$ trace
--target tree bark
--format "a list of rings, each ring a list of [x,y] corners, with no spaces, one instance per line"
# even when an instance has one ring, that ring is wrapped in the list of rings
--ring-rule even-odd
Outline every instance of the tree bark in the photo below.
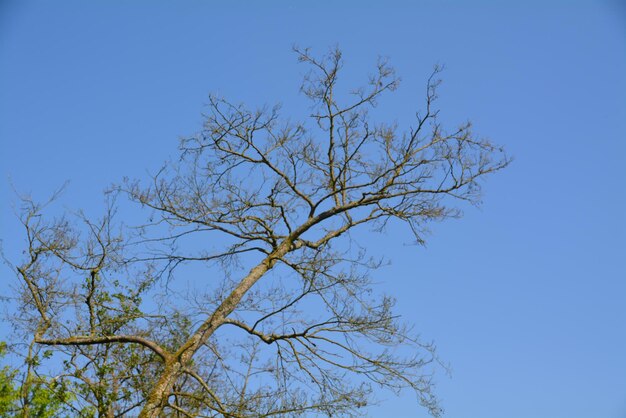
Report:
[[[185,366],[189,363],[196,352],[224,322],[237,306],[244,295],[265,273],[273,267],[277,260],[284,256],[292,246],[293,239],[286,239],[269,255],[259,264],[254,267],[214,312],[180,348],[174,355],[166,359],[165,368],[158,381],[152,389],[138,418],[157,418],[162,416],[163,409],[167,406],[168,397],[176,381],[184,372]]]

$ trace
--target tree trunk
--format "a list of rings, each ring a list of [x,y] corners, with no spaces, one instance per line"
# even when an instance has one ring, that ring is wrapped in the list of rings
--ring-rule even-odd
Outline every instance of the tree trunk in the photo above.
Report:
[[[167,360],[165,368],[158,381],[152,389],[143,408],[137,418],[159,418],[162,414],[163,408],[167,405],[168,396],[171,391],[173,386],[176,381],[182,374],[182,366],[181,362],[175,359]]]
[[[272,268],[276,261],[285,255],[291,247],[293,240],[287,239],[280,244],[272,254],[268,255],[262,262],[251,270],[248,274],[203,324],[199,328],[179,349],[174,355],[166,359],[165,368],[158,381],[152,389],[138,418],[157,418],[163,416],[162,412],[168,402],[169,395],[177,379],[184,373],[184,369],[197,351],[223,323],[226,318],[237,306],[244,295],[266,272]]]

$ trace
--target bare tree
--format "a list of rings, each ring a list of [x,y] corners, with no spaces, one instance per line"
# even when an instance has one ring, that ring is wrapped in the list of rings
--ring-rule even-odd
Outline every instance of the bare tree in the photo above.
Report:
[[[308,124],[283,119],[279,107],[254,110],[211,96],[201,133],[180,142],[180,158],[165,165],[149,182],[127,181],[109,192],[107,209],[102,219],[93,222],[85,216],[47,220],[40,215],[44,207],[24,198],[23,222],[27,236],[27,258],[15,269],[22,282],[20,324],[37,345],[56,347],[64,356],[65,372],[56,377],[80,388],[73,407],[106,417],[140,413],[140,417],[177,416],[293,416],[309,413],[328,415],[353,415],[370,402],[373,387],[414,390],[420,403],[437,417],[441,409],[432,391],[430,363],[436,360],[432,345],[422,343],[393,313],[393,299],[371,292],[370,276],[381,260],[370,258],[350,233],[357,228],[381,232],[389,222],[403,221],[418,244],[422,242],[426,223],[459,215],[456,202],[479,203],[479,178],[509,164],[502,150],[473,134],[468,123],[448,132],[439,123],[435,106],[439,68],[428,79],[424,108],[411,127],[403,131],[394,124],[376,123],[369,113],[381,95],[397,88],[399,80],[385,61],[380,61],[367,86],[346,94],[337,87],[343,61],[338,49],[318,59],[305,50],[296,50],[299,60],[310,67],[301,89],[312,105]],[[116,200],[125,197],[147,209],[145,222],[130,227],[116,222]]]

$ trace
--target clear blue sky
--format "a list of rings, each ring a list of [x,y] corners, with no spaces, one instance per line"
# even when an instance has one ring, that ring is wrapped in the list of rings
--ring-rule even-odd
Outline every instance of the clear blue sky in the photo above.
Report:
[[[255,105],[294,102],[303,70],[291,52],[293,43],[322,52],[337,43],[344,51],[348,74],[363,78],[379,54],[389,57],[404,80],[400,90],[383,103],[391,118],[406,122],[421,103],[425,79],[434,63],[446,64],[440,104],[446,122],[474,121],[476,131],[505,146],[516,161],[505,171],[487,179],[482,209],[467,208],[464,218],[434,225],[426,248],[402,245],[410,239],[404,230],[394,229],[371,244],[374,251],[387,249],[394,264],[379,273],[389,292],[397,296],[400,313],[438,346],[441,357],[452,365],[452,378],[440,373],[438,390],[449,418],[625,418],[626,409],[626,5],[618,1],[475,2],[469,1],[345,1],[341,2],[217,1],[0,1],[0,84],[1,238],[8,257],[19,256],[21,232],[9,204],[15,200],[8,178],[18,189],[42,198],[69,178],[71,185],[63,200],[68,207],[97,211],[102,189],[123,176],[139,177],[176,152],[177,138],[197,131],[209,91]],[[386,402],[368,412],[370,417],[425,417],[408,394],[396,400],[391,394],[380,394]],[[15,280],[3,266],[2,286]]]

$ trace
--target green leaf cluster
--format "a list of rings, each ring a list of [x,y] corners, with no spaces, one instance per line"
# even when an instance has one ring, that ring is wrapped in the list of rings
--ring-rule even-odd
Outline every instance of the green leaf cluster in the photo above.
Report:
[[[0,416],[4,418],[24,418],[28,417],[41,418],[50,418],[67,416],[65,409],[66,401],[69,400],[70,395],[64,386],[51,379],[41,377],[30,374],[20,383],[20,370],[9,365],[6,365],[0,369]],[[0,342],[0,360],[6,355],[7,347],[5,342]]]

